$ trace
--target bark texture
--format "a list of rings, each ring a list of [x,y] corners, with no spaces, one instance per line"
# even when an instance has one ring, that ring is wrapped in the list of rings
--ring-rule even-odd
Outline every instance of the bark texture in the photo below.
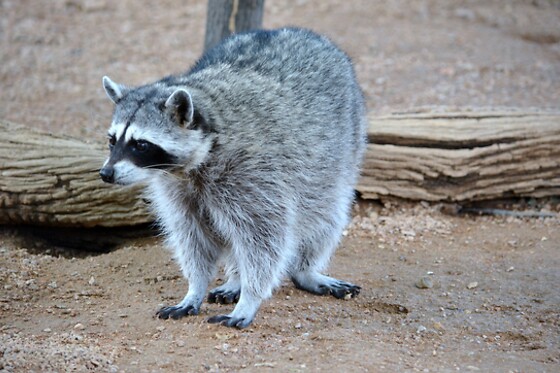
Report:
[[[0,224],[24,224],[56,226],[91,227],[95,226],[110,227],[144,224],[152,220],[140,198],[139,188],[122,187],[104,184],[99,177],[98,172],[108,153],[106,147],[98,144],[85,143],[76,139],[33,131],[28,128],[0,121],[0,195]]]
[[[371,116],[368,134],[369,142],[362,178],[357,189],[361,192],[363,198],[374,199],[386,197],[394,197],[417,200],[460,202],[522,196],[539,197],[560,195],[560,113],[548,113],[500,112],[478,113],[466,112],[462,113],[448,113],[406,114],[375,118]]]
[[[205,40],[204,47],[205,51],[216,45],[224,38],[234,33],[262,28],[262,24],[264,5],[264,0],[209,0],[208,3]]]
[[[362,177],[357,188],[365,199],[399,198],[431,201],[462,202],[512,197],[540,197],[560,195],[560,113],[539,113],[505,112],[467,113],[405,114],[370,118],[369,141]],[[138,225],[151,222],[152,218],[142,200],[140,187],[122,187],[104,184],[98,176],[98,171],[107,155],[106,147],[98,144],[85,143],[77,139],[37,132],[24,127],[0,121],[0,201],[0,224],[26,224],[65,227],[113,227]]]

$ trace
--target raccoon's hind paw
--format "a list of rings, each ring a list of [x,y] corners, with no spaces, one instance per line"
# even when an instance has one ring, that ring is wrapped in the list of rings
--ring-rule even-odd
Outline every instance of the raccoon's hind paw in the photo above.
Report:
[[[330,294],[339,299],[347,299],[356,297],[361,291],[361,287],[353,284],[342,281],[339,281],[334,283],[326,285],[319,285],[319,290],[320,288],[323,294]]]
[[[229,290],[225,290],[217,288],[209,292],[207,300],[211,303],[230,304],[238,302],[240,294],[240,290],[235,291]]]
[[[230,327],[234,327],[240,329],[244,328],[251,324],[252,320],[247,321],[245,318],[237,318],[226,315],[217,315],[209,318],[207,323],[219,324]]]
[[[172,306],[162,307],[160,310],[156,312],[156,316],[161,319],[167,319],[171,318],[176,320],[188,315],[196,315],[199,313],[199,309],[191,305],[185,306],[175,305],[177,306]]]
[[[317,273],[300,273],[293,276],[292,280],[296,288],[307,291],[314,294],[321,295],[332,295],[339,299],[346,299],[353,298],[360,293],[361,287],[357,285],[340,280]]]

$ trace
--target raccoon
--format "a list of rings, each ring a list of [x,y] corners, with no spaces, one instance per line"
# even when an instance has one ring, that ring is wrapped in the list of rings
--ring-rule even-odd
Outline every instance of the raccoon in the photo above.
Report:
[[[343,230],[348,222],[366,142],[365,104],[349,57],[326,38],[306,29],[285,28],[268,31],[255,31],[231,36],[202,56],[187,73],[169,76],[153,83],[137,87],[126,87],[104,76],[103,85],[108,97],[115,103],[112,123],[108,132],[110,155],[99,172],[104,182],[120,184],[146,183],[146,194],[175,258],[188,282],[188,292],[178,304],[161,308],[156,314],[161,320],[198,314],[207,290],[222,263],[228,281],[208,293],[208,303],[237,303],[231,314],[212,316],[208,321],[242,329],[251,324],[263,300],[268,299],[284,277],[290,277],[296,287],[315,294],[346,298],[357,296],[361,287],[322,274],[341,238]]]

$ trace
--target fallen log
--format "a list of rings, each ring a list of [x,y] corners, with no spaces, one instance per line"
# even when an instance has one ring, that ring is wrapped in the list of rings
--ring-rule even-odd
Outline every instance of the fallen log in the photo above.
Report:
[[[537,113],[505,112],[467,113],[445,113],[405,114],[382,117],[370,117],[369,143],[364,165],[363,175],[357,187],[363,199],[400,198],[414,200],[462,202],[514,197],[540,197],[560,195],[560,113]],[[153,221],[141,198],[139,187],[120,187],[102,183],[97,173],[107,154],[105,145],[83,142],[77,139],[34,131],[28,128],[0,121],[0,194],[0,224],[25,224],[64,227],[112,227],[142,225]]]
[[[415,200],[459,202],[515,197],[540,197],[560,195],[560,113],[492,112],[485,113],[466,112],[462,113],[434,113],[394,115],[383,117],[370,117],[368,136],[369,143],[361,179],[357,188],[363,198],[374,199],[393,197]]]
[[[0,195],[0,224],[24,224],[66,227],[109,227],[138,225],[147,223],[152,220],[139,196],[139,189],[104,184],[99,178],[98,171],[107,155],[107,148],[98,144],[87,143],[74,138],[34,131],[28,128],[0,121]]]

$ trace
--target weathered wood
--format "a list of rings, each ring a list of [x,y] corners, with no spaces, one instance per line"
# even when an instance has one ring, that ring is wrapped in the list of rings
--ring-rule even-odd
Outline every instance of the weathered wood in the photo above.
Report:
[[[416,200],[459,202],[523,196],[540,197],[560,195],[560,113],[546,113],[500,112],[478,113],[466,112],[462,113],[437,113],[392,115],[385,117],[370,117],[369,142],[362,178],[357,188],[365,199],[377,199],[385,197],[393,197]]]
[[[107,155],[106,147],[96,144],[86,143],[72,138],[33,131],[28,128],[0,121],[0,205],[0,224],[30,224],[56,226],[72,226],[89,227],[96,226],[109,227],[144,224],[152,220],[139,196],[139,188],[127,188],[104,184],[100,179],[98,171]]]
[[[470,113],[461,113],[398,115],[370,118],[369,143],[362,177],[357,188],[364,198],[376,199],[390,197],[418,200],[460,202],[521,196],[542,197],[560,194],[560,113]],[[141,198],[140,187],[120,187],[102,183],[97,173],[107,154],[106,146],[82,142],[74,138],[50,135],[0,121],[0,210],[0,224],[29,224],[64,227],[114,227],[144,224],[153,221]]]
[[[234,33],[262,28],[262,23],[264,7],[264,0],[209,0],[208,3],[204,50],[208,50],[226,37]]]

